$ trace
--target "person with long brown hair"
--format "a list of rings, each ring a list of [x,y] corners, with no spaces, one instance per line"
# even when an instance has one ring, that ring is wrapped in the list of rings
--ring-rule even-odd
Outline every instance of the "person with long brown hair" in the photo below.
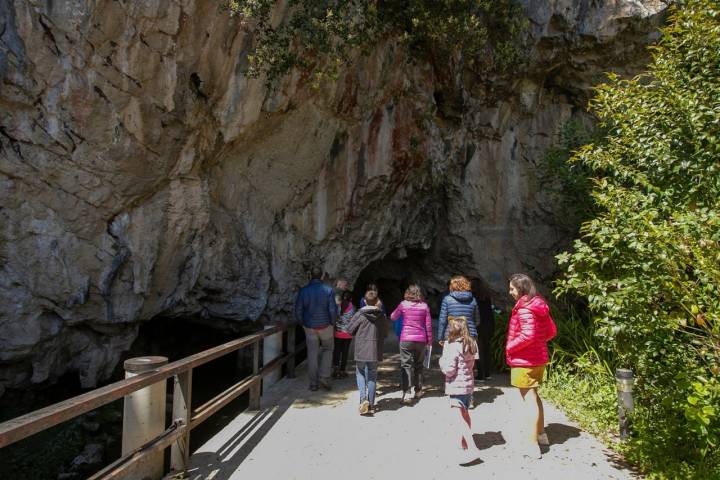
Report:
[[[452,413],[453,422],[456,426],[460,434],[460,447],[462,454],[461,463],[467,463],[479,458],[479,452],[473,440],[471,419],[468,411],[474,389],[474,364],[478,356],[478,348],[475,339],[471,337],[467,328],[467,320],[463,317],[448,316],[448,334],[439,363],[441,371],[445,374],[445,392],[449,397],[451,409],[457,409],[458,414]]]
[[[391,320],[396,321],[402,317],[403,324],[399,342],[401,367],[401,387],[403,391],[402,402],[408,404],[412,402],[410,395],[410,387],[414,386],[414,399],[420,399],[423,393],[423,362],[426,348],[431,345],[433,340],[430,310],[422,294],[420,287],[416,284],[410,284],[405,292],[404,299],[391,314]]]
[[[526,274],[516,274],[511,276],[509,283],[509,293],[517,301],[512,311],[508,326],[506,345],[506,360],[511,369],[511,384],[519,389],[520,403],[525,423],[526,438],[522,450],[524,455],[533,458],[541,458],[540,444],[549,444],[547,436],[544,430],[544,411],[542,401],[536,389],[542,383],[545,369],[549,357],[548,353],[547,342],[555,336],[557,331],[546,301],[539,295],[533,282]]]

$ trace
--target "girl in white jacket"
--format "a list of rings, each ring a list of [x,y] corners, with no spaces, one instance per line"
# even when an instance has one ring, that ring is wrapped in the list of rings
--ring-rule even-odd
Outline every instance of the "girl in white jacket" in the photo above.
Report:
[[[448,337],[443,349],[443,353],[440,359],[440,367],[446,378],[445,385],[445,392],[449,397],[452,416],[460,434],[460,445],[462,452],[462,459],[461,464],[471,462],[479,458],[479,452],[472,438],[472,432],[471,419],[468,410],[474,389],[474,363],[478,356],[478,348],[476,343],[469,333],[465,317],[460,316],[456,317],[448,316]]]

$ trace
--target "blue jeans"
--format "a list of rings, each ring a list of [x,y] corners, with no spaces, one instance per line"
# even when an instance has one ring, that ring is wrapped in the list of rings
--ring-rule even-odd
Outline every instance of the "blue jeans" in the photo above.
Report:
[[[377,372],[378,362],[356,361],[356,378],[357,384],[360,394],[360,404],[366,400],[372,405],[374,405],[377,377]]]
[[[449,395],[451,406],[462,406],[465,410],[469,409],[470,402],[473,394],[466,394],[464,395]]]

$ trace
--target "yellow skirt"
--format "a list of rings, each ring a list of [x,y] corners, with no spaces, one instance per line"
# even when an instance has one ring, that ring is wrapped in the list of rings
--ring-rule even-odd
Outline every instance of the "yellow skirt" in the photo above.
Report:
[[[511,367],[511,385],[520,388],[535,388],[542,384],[545,370],[545,365],[539,365],[541,366],[529,367]]]

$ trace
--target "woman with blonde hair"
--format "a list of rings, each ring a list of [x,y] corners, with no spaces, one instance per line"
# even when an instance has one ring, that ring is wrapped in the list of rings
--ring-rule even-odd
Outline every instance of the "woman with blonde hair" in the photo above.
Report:
[[[404,299],[391,314],[391,320],[396,321],[402,317],[403,324],[400,336],[401,386],[403,391],[402,402],[408,404],[412,402],[410,395],[410,386],[414,386],[414,399],[421,398],[423,391],[423,362],[426,348],[432,344],[432,336],[431,317],[429,308],[423,297],[420,287],[416,284],[411,284],[405,292]]]
[[[508,327],[506,345],[506,362],[511,368],[511,384],[519,389],[520,405],[524,412],[526,437],[522,450],[524,455],[533,458],[541,458],[540,444],[549,444],[547,437],[544,431],[544,412],[542,402],[536,388],[542,383],[548,356],[547,342],[555,336],[557,331],[547,303],[537,292],[534,283],[526,274],[515,274],[510,278],[509,293],[517,301],[512,311]]]

